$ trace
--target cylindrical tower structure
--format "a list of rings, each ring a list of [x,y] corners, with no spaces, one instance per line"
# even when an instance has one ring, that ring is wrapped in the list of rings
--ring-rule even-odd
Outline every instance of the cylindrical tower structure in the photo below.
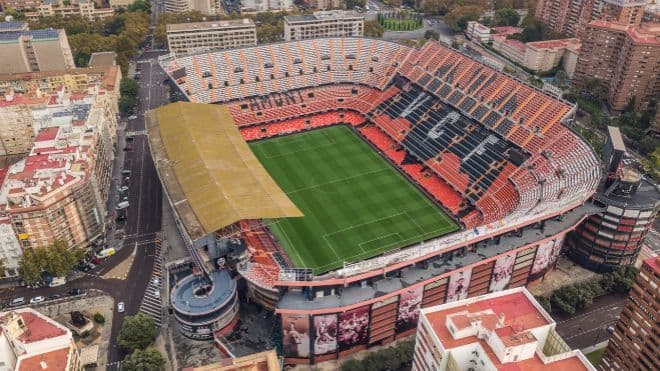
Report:
[[[654,184],[641,179],[638,173],[633,170],[624,168],[619,179],[606,188],[606,183],[602,185],[602,189],[595,198],[595,204],[603,207],[603,211],[598,214],[590,215],[567,239],[567,254],[578,263],[589,269],[599,272],[608,272],[619,266],[634,264],[641,248],[648,231],[655,221],[655,217],[660,207],[660,196]]]

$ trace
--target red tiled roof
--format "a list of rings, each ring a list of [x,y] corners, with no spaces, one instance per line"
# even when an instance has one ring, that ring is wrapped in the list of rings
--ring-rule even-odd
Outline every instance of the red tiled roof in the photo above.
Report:
[[[40,341],[45,339],[57,337],[66,334],[65,330],[53,324],[33,313],[29,312],[22,312],[20,315],[26,327],[26,330],[18,339],[24,343],[28,343]]]
[[[518,27],[510,26],[498,26],[500,27],[496,27],[490,28],[498,34],[503,35],[501,34],[507,35],[519,33],[521,33],[523,29]]]
[[[14,95],[12,100],[9,101],[4,99],[0,100],[0,107],[2,107],[22,104],[31,105],[39,104],[48,102],[48,97],[37,97],[18,95]]]
[[[52,370],[55,371],[66,370],[69,362],[69,348],[62,348],[60,349],[36,355],[23,359],[17,364],[16,371],[28,371],[43,370],[48,371]],[[46,368],[41,367],[43,362],[46,367]]]
[[[574,38],[570,38],[566,39],[562,39],[542,41],[532,42],[527,43],[527,46],[536,48],[541,49],[548,49],[555,48],[553,49],[566,48],[570,44],[579,44],[581,40]]]
[[[57,135],[59,131],[59,127],[49,127],[45,128],[42,128],[37,135],[35,139],[35,142],[52,140],[56,139]]]

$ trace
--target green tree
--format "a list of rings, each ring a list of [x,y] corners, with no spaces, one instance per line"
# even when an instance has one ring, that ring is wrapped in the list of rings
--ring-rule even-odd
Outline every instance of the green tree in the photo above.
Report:
[[[517,26],[520,20],[520,16],[514,9],[506,8],[496,10],[494,16],[493,21],[496,26]]]
[[[569,85],[570,79],[567,73],[563,70],[559,70],[556,74],[555,77],[555,81],[557,85],[561,88],[567,88]]]
[[[24,250],[23,255],[19,263],[19,269],[24,281],[28,284],[33,284],[42,280],[42,274],[46,272],[56,277],[67,276],[79,262],[83,260],[85,252],[81,249],[71,249],[65,241],[60,240],[56,240],[53,244],[45,247],[28,248]]]
[[[143,350],[153,343],[157,335],[157,329],[155,321],[152,317],[142,313],[139,313],[134,316],[127,316],[124,320],[124,322],[118,336],[118,345],[123,349],[131,353],[137,349]]]
[[[139,92],[139,85],[136,81],[128,77],[126,77],[121,80],[120,85],[120,90],[119,109],[121,113],[125,115],[129,113],[133,110],[137,103]]]
[[[638,271],[634,266],[622,266],[611,272],[604,274],[600,281],[601,288],[606,291],[612,293],[619,293],[624,294],[628,292],[632,286],[636,275],[637,275]]]
[[[481,6],[473,5],[462,5],[453,7],[450,12],[446,14],[444,19],[446,24],[451,27],[454,32],[460,32],[466,29],[468,21],[477,21],[483,12],[483,8]]]
[[[427,30],[424,35],[424,38],[428,40],[431,39],[438,41],[439,39],[439,34],[437,31],[433,30]]]
[[[100,313],[99,314],[98,312],[94,314],[93,318],[95,322],[101,324],[105,322],[105,320],[104,316]]]
[[[4,260],[2,259],[0,259],[0,278],[5,277],[6,275],[5,269],[6,269]]]
[[[11,9],[7,9],[5,12],[5,16],[9,16],[13,17],[14,20],[19,21],[25,21],[26,19],[26,17],[24,13],[16,11],[17,10]]]
[[[144,350],[136,349],[130,356],[126,357],[122,363],[122,370],[129,371],[159,371],[164,369],[165,363],[164,357],[156,349],[149,347]]]
[[[135,12],[142,11],[146,13],[151,13],[151,6],[149,2],[144,0],[136,0],[128,6],[127,11],[130,12]]]
[[[380,37],[384,34],[385,29],[379,22],[374,20],[375,21],[365,21],[364,24],[364,32],[365,36],[372,37]]]

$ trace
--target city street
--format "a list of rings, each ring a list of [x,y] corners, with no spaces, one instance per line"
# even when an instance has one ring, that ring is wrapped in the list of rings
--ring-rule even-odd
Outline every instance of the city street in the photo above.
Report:
[[[576,349],[583,349],[609,339],[610,334],[606,331],[608,326],[614,326],[625,303],[626,296],[611,295],[607,295],[595,299],[592,305],[587,311],[579,313],[569,318],[554,318],[557,322],[557,331],[571,348]]]

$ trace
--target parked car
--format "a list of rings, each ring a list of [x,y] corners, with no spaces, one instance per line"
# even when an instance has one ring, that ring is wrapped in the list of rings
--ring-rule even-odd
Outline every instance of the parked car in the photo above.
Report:
[[[15,298],[11,301],[9,305],[13,307],[18,306],[25,304],[25,298],[23,297],[18,297],[20,298]]]
[[[37,304],[41,303],[45,301],[45,297],[43,296],[35,296],[37,297],[33,297],[30,301],[30,304]]]
[[[79,288],[73,288],[68,292],[70,296],[74,296],[83,294],[83,290]]]
[[[124,302],[119,302],[117,306],[117,310],[119,313],[123,313],[125,309],[125,305]]]
[[[48,300],[55,300],[61,298],[61,295],[57,294],[53,294],[48,297]]]
[[[158,286],[160,283],[160,281],[158,277],[154,277],[152,280],[153,284]]]
[[[154,291],[154,297],[158,299],[160,298],[160,290],[156,289]]]

